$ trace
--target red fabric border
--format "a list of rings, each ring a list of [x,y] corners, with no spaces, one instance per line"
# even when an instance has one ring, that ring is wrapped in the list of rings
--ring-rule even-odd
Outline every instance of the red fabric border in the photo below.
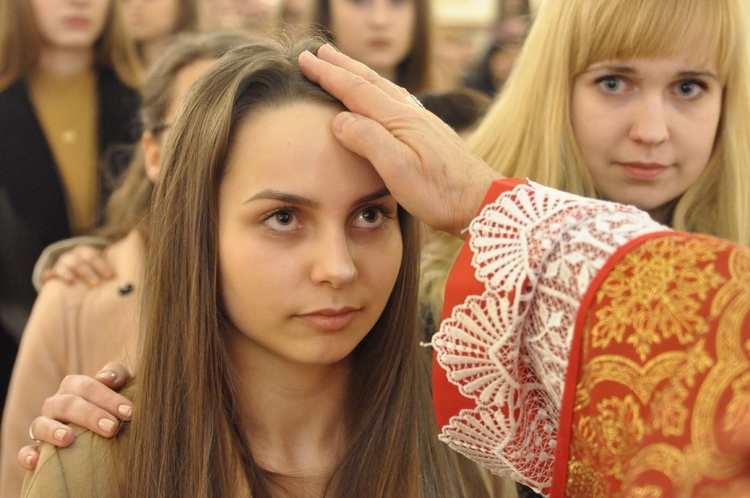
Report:
[[[629,252],[635,247],[651,239],[668,235],[674,235],[680,233],[667,230],[644,235],[632,240],[619,248],[605,263],[589,286],[582,300],[576,319],[573,339],[572,340],[560,414],[551,489],[549,498],[563,498],[567,481],[568,460],[570,451],[570,436],[576,385],[580,369],[579,361],[582,350],[582,331],[584,327],[590,305],[602,284],[617,263]]]
[[[471,265],[473,255],[469,243],[470,237],[468,234],[447,281],[441,321],[451,316],[453,308],[463,303],[469,295],[481,295],[485,290],[484,285],[475,279],[475,272]],[[437,354],[433,351],[432,381],[433,389],[433,402],[438,429],[448,425],[450,418],[456,415],[463,409],[471,409],[475,407],[472,400],[466,398],[460,393],[459,389],[448,380],[446,371],[437,363]],[[518,179],[504,179],[493,182],[488,191],[477,214],[487,205],[497,200],[500,195],[511,190],[517,186],[528,182]]]

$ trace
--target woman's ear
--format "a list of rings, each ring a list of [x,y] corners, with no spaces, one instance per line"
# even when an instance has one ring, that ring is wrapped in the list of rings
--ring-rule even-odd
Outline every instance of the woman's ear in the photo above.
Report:
[[[152,183],[156,183],[157,176],[161,166],[162,151],[160,141],[155,137],[151,131],[147,131],[142,134],[141,142],[144,152],[144,162],[146,174]]]

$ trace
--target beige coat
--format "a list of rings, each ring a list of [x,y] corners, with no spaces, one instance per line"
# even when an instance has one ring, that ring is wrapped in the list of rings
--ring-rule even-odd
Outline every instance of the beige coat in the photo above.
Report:
[[[36,301],[24,333],[14,368],[3,415],[0,460],[0,497],[19,497],[25,472],[17,462],[17,454],[20,448],[30,443],[28,429],[34,418],[41,414],[42,405],[45,399],[55,393],[64,377],[69,374],[82,374],[93,376],[109,361],[120,361],[133,370],[137,339],[141,259],[144,251],[143,241],[135,230],[124,239],[110,246],[106,251],[106,257],[116,272],[116,278],[92,289],[79,282],[72,286],[53,280],[44,285]],[[124,294],[119,290],[126,284],[133,285],[133,291]]]
[[[116,473],[118,470],[117,459],[114,455],[116,440],[105,439],[87,430],[74,426],[76,437],[75,444],[62,450],[45,443],[40,447],[40,457],[35,471],[27,473],[23,486],[23,498],[115,498],[120,495]]]

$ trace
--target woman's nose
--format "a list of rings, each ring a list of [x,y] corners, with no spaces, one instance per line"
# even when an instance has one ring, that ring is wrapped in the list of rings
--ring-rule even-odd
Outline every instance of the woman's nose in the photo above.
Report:
[[[330,233],[322,234],[316,242],[312,255],[313,259],[311,274],[311,279],[318,284],[329,285],[336,289],[345,287],[352,283],[357,277],[358,273],[352,252],[351,244],[343,230],[335,230]]]
[[[644,96],[642,100],[635,105],[632,126],[630,132],[630,139],[646,144],[653,145],[663,142],[669,138],[668,112],[668,108],[661,96]]]

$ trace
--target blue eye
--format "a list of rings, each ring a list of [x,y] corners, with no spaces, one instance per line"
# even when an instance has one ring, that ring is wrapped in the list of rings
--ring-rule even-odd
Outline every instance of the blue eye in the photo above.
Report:
[[[621,87],[623,82],[621,78],[616,76],[606,76],[596,80],[596,83],[604,90],[611,93],[617,92]]]

